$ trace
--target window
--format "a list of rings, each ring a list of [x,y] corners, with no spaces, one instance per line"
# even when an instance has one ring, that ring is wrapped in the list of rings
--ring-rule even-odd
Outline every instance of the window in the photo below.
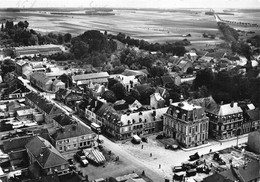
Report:
[[[197,135],[195,135],[195,143],[197,140]]]
[[[198,126],[196,124],[195,131],[198,132]]]
[[[59,147],[59,150],[62,151],[63,149],[63,147]]]
[[[189,133],[191,133],[191,127],[189,127]]]
[[[78,145],[74,144],[74,148],[78,147],[76,146]]]

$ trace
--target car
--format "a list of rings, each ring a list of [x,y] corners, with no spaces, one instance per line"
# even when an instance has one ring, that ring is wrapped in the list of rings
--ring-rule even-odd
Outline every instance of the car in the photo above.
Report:
[[[72,170],[76,170],[76,166],[72,164],[69,165],[69,170],[72,171]]]
[[[148,139],[145,137],[143,137],[141,138],[142,142],[148,143]]]
[[[104,143],[104,140],[100,139],[95,140],[98,141],[96,142],[100,144]]]
[[[181,166],[177,166],[173,167],[172,171],[176,173],[183,171],[185,171],[185,169]]]
[[[180,147],[177,145],[170,145],[166,144],[165,147],[165,149],[169,149],[176,150]]]
[[[195,176],[197,174],[197,170],[195,169],[191,169],[186,171],[186,176],[188,177]]]
[[[72,158],[70,159],[68,159],[69,164],[71,164],[71,166],[74,162]]]
[[[75,160],[80,163],[82,167],[83,167],[87,166],[89,162],[88,161],[86,158],[85,153],[84,155],[83,151],[79,151],[75,153],[77,154],[74,155]]]
[[[189,161],[194,161],[200,158],[199,154],[198,153],[197,151],[194,155],[190,155],[189,158],[190,158]]]
[[[82,158],[79,163],[81,163],[79,164],[83,167],[86,167],[88,164],[89,163],[87,159],[86,158],[84,159]]]

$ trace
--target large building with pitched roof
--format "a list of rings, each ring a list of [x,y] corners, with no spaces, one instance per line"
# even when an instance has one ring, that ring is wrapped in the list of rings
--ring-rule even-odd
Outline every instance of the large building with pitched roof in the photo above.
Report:
[[[131,138],[134,135],[138,135],[142,136],[148,134],[154,133],[162,131],[163,117],[162,119],[163,115],[167,111],[168,107],[161,108],[157,109],[140,111],[136,112],[130,112],[130,111],[123,113],[117,112],[114,108],[112,104],[103,104],[96,113],[101,119],[102,117],[102,125],[105,131],[119,140]]]
[[[191,103],[196,104],[202,106],[205,110],[206,114],[209,118],[210,125],[209,126],[209,131],[213,138],[220,139],[220,140],[237,136],[237,134],[247,133],[251,131],[252,123],[252,121],[249,121],[245,120],[244,115],[245,117],[245,112],[247,112],[252,115],[253,113],[249,110],[253,110],[255,108],[253,104],[249,104],[251,103],[245,105],[245,111],[242,110],[244,110],[244,106],[240,105],[242,104],[237,102],[232,102],[228,104],[217,104],[211,96],[209,97],[197,99],[190,101]]]
[[[187,148],[196,146],[207,143],[208,135],[209,118],[207,117],[205,112],[203,108],[201,106],[192,104],[186,101],[184,102],[180,102],[174,103],[170,105],[168,111],[167,109],[167,113],[164,114],[163,126],[163,130],[166,134],[166,135],[171,137],[175,139],[183,146]]]
[[[56,106],[48,101],[43,97],[36,93],[32,92],[31,92],[25,96],[25,102],[31,106],[37,109],[41,112],[43,113],[44,117],[46,123],[50,123],[52,122],[52,118],[63,113],[61,109],[60,109]]]
[[[25,145],[26,148],[28,153],[30,164],[32,167],[33,165],[35,169],[38,169],[41,174],[48,175],[55,173],[57,173],[60,175],[65,174],[69,172],[68,166],[69,166],[68,162],[51,144],[46,140],[38,136],[36,136]]]
[[[54,126],[56,127],[56,131],[52,136],[55,141],[54,141],[56,149],[60,152],[66,152],[76,150],[83,148],[90,147],[94,145],[94,140],[96,136],[96,134],[90,129],[86,127],[82,126],[82,124],[77,123],[74,119],[67,115],[63,114],[64,115],[59,115],[53,118]]]
[[[97,83],[106,85],[108,82],[109,74],[106,72],[98,72],[100,73],[96,73],[86,74],[76,75],[72,76],[72,78],[73,82],[77,85],[90,85],[90,83]]]

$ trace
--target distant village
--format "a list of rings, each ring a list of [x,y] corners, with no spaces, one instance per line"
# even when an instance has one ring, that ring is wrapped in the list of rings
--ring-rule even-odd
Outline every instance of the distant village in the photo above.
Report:
[[[0,50],[0,59],[2,64],[0,111],[0,131],[1,135],[0,146],[0,182],[14,182],[18,181],[27,182],[73,182],[80,181],[103,182],[147,182],[154,181],[149,168],[141,170],[137,168],[129,170],[125,174],[119,170],[127,161],[124,157],[127,153],[121,145],[142,149],[153,143],[160,143],[159,150],[163,152],[170,150],[173,157],[177,158],[182,156],[174,156],[176,151],[185,152],[189,151],[193,154],[178,164],[172,164],[171,178],[160,180],[171,181],[221,182],[232,181],[250,182],[260,180],[260,145],[259,141],[260,131],[260,113],[259,106],[248,99],[235,100],[222,102],[216,101],[211,94],[202,94],[202,86],[197,94],[181,85],[192,86],[196,80],[198,73],[202,70],[210,70],[214,73],[236,70],[240,75],[245,77],[249,70],[259,70],[259,63],[260,59],[259,48],[249,43],[247,44],[254,51],[250,56],[250,61],[243,55],[228,53],[224,48],[213,51],[208,49],[202,50],[190,49],[180,56],[168,52],[163,58],[164,62],[159,60],[162,51],[149,51],[125,44],[116,39],[116,51],[121,51],[125,49],[138,55],[155,56],[159,59],[153,63],[160,68],[148,69],[136,69],[138,64],[125,68],[119,73],[111,71],[107,62],[106,69],[91,64],[79,65],[75,62],[58,61],[50,58],[54,55],[67,53],[67,47],[61,44],[57,45],[53,44],[11,47],[16,56],[12,58],[5,54],[4,48]],[[220,147],[231,140],[237,143],[222,150],[212,150],[211,146],[215,141]],[[118,54],[114,52],[108,62],[116,62]],[[204,147],[211,150],[199,154],[196,150]],[[149,150],[149,157],[157,156],[155,152]],[[246,138],[247,142],[239,143],[239,138]],[[158,163],[158,169],[165,167]]]

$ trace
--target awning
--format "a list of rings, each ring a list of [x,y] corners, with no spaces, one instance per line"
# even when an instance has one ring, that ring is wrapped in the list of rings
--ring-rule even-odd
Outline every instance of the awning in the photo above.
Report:
[[[90,151],[84,150],[83,150],[86,156],[86,158],[91,160],[97,163],[97,164],[101,164],[105,162],[106,160],[104,156],[101,152],[96,149]]]

